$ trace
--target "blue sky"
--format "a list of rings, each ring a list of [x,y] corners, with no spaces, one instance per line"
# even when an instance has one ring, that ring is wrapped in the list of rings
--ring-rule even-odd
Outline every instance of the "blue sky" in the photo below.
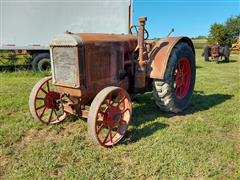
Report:
[[[216,22],[219,23],[224,23],[227,18],[240,14],[240,0],[198,0],[194,1],[186,0],[148,0],[133,0],[134,4],[133,21],[135,25],[138,20],[136,19],[140,16],[148,16],[147,26],[146,27],[150,34],[150,38],[159,37],[163,37],[167,35],[171,28],[175,28],[174,36],[181,35],[185,35],[191,37],[195,37],[199,35],[208,35],[210,25]]]

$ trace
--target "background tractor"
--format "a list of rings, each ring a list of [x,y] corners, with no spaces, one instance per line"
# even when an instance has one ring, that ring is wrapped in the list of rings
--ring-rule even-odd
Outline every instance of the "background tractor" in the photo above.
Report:
[[[205,61],[209,61],[209,56],[210,58],[210,60],[215,62],[217,63],[219,62],[219,58],[220,58],[224,57],[224,61],[227,62],[229,62],[230,52],[230,50],[228,46],[227,45],[223,46],[215,45],[207,45],[209,46],[205,46],[203,50],[202,56],[203,56]]]
[[[37,120],[46,124],[54,124],[59,123],[66,119],[69,114],[74,114],[87,119],[88,129],[89,135],[94,142],[105,147],[111,147],[120,141],[126,132],[131,119],[132,111],[131,94],[142,93],[149,91],[153,91],[153,95],[157,106],[163,110],[176,113],[183,111],[188,105],[193,94],[195,79],[195,53],[192,41],[186,37],[173,37],[165,38],[155,42],[150,42],[145,40],[148,34],[145,28],[146,17],[140,17],[137,29],[137,34],[107,34],[85,33],[73,33],[69,32],[53,38],[50,42],[52,76],[44,78],[38,82],[33,88],[29,100],[29,106],[32,116]]]

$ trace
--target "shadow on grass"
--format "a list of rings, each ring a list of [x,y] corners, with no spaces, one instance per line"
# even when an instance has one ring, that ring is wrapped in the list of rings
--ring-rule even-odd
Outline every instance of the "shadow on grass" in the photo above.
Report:
[[[233,96],[234,95],[219,94],[215,94],[205,95],[203,92],[195,91],[192,100],[189,106],[184,112],[177,114],[169,113],[161,111],[155,104],[154,97],[153,99],[152,93],[147,93],[143,95],[140,95],[135,98],[134,103],[136,104],[134,108],[133,109],[133,115],[131,124],[133,127],[127,135],[125,140],[129,143],[135,142],[139,140],[148,136],[152,135],[155,131],[163,129],[169,126],[169,125],[161,122],[157,122],[149,123],[159,117],[165,117],[169,118],[175,116],[181,116],[189,114],[193,114],[197,112],[204,111],[210,109],[210,108],[222,103],[227,100],[232,98]]]
[[[222,103],[227,100],[231,99],[234,95],[222,94],[214,94],[206,95],[202,92],[198,91],[195,91],[191,102],[189,106],[182,114],[183,115],[189,114],[193,114],[193,113],[210,109],[210,108]]]
[[[218,61],[218,64],[223,64],[227,63],[225,64],[230,63],[235,63],[239,61],[235,60],[230,60],[229,62],[223,61],[225,60],[222,60]]]
[[[202,68],[202,66],[196,65],[197,70],[198,69]]]

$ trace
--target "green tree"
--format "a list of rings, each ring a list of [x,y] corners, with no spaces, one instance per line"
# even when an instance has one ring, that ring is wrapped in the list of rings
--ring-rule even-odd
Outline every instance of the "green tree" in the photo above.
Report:
[[[210,33],[208,37],[208,43],[212,44],[219,43],[220,45],[224,45],[227,40],[227,31],[226,27],[222,24],[214,23],[212,26],[211,24]]]
[[[232,18],[227,19],[226,24],[227,34],[228,38],[228,42],[226,43],[231,44],[232,44],[236,42],[239,36],[240,30],[240,15],[236,16],[235,18],[231,17]]]
[[[211,26],[208,38],[208,43],[211,44],[219,43],[221,45],[227,45],[231,46],[232,43],[236,42],[237,39],[239,35],[240,27],[240,15],[237,15],[239,16],[228,18],[227,21],[223,24],[215,23],[212,25]]]

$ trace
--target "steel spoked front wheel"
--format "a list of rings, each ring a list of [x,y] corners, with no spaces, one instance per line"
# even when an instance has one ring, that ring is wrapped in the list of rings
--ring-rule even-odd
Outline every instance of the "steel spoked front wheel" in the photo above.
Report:
[[[45,124],[54,124],[62,122],[65,118],[66,118],[67,114],[64,110],[61,101],[61,97],[59,93],[55,91],[51,81],[52,81],[52,77],[46,77],[37,82],[37,83],[32,90],[32,91],[29,98],[29,108],[31,113],[34,118],[35,119]]]
[[[106,147],[110,147],[114,145],[120,141],[126,132],[131,118],[132,111],[132,107],[130,98],[128,94],[124,89],[117,87],[107,87],[98,93],[94,99],[91,105],[89,113],[88,122],[88,132],[90,136],[94,142]]]

